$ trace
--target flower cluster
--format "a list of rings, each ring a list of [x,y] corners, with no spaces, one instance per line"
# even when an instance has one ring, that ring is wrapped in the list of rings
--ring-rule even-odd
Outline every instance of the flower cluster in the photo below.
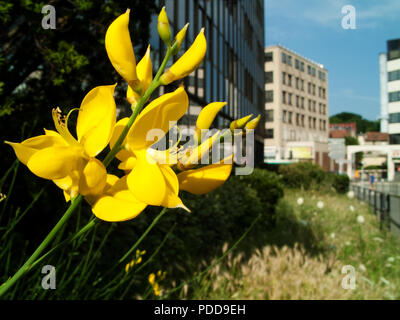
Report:
[[[158,87],[186,77],[198,67],[205,56],[207,46],[203,27],[190,47],[169,69],[164,70],[166,64],[162,65],[154,79],[150,45],[144,56],[137,65],[128,27],[130,10],[112,21],[106,33],[105,46],[109,58],[115,69],[127,84],[127,100],[131,103],[133,112],[131,118],[116,119],[116,106],[114,98],[114,91],[116,84],[95,87],[85,96],[79,108],[75,109],[63,116],[59,108],[53,109],[52,114],[56,131],[45,129],[44,134],[26,140],[20,143],[5,142],[12,146],[19,160],[23,163],[36,175],[42,178],[51,180],[62,189],[67,202],[81,194],[91,206],[94,214],[100,219],[111,222],[128,220],[137,216],[148,206],[161,206],[167,208],[183,208],[190,211],[183,203],[179,196],[179,191],[183,190],[195,194],[207,193],[221,186],[228,178],[232,169],[232,154],[217,162],[198,167],[199,161],[223,135],[220,131],[210,137],[206,138],[202,132],[210,127],[217,114],[226,104],[225,102],[213,102],[203,108],[198,117],[192,146],[185,149],[177,146],[161,151],[152,147],[156,141],[148,139],[149,132],[154,129],[161,130],[165,136],[170,129],[170,124],[175,123],[186,113],[189,105],[188,96],[182,84],[174,91],[163,95],[144,106],[152,92]],[[158,29],[161,39],[166,43],[168,59],[179,52],[187,30],[188,24],[172,39],[167,16],[164,7],[159,15]],[[110,154],[120,161],[118,168],[125,173],[120,177],[106,172],[109,161],[101,161],[96,158],[108,145],[111,149]],[[230,129],[252,130],[257,126],[260,116],[250,121],[250,116],[232,122]],[[69,131],[68,122],[70,114],[74,110],[78,111],[76,130],[76,137]]]

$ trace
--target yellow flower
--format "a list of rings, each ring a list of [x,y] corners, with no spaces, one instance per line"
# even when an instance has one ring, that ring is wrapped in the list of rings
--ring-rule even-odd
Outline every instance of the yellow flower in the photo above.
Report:
[[[103,164],[95,158],[109,143],[116,121],[116,107],[113,95],[116,84],[108,86],[100,86],[93,89],[85,96],[80,107],[77,122],[77,140],[73,137],[68,128],[68,116],[63,119],[58,108],[53,110],[53,118],[57,132],[50,130],[45,130],[45,134],[31,138],[19,143],[5,142],[12,146],[19,160],[23,163],[36,175],[45,179],[53,180],[57,186],[64,190],[64,194],[67,200],[71,197],[75,197],[79,193],[85,196],[100,194],[106,185],[106,170]]]
[[[148,278],[149,283],[152,285],[156,284],[155,283],[155,274],[153,273],[151,273]]]
[[[152,68],[152,63],[150,55],[150,45],[149,45],[145,54],[142,59],[141,59],[137,65],[137,75],[139,79],[141,82],[143,93],[146,92],[150,85],[153,79]],[[140,97],[141,96],[137,93],[128,85],[127,96],[128,101],[132,104],[136,104]]]
[[[253,119],[246,123],[245,128],[245,129],[250,130],[254,130],[257,126],[259,122],[260,118],[261,115],[258,115],[257,117]]]
[[[165,6],[164,6],[161,11],[158,17],[158,22],[157,27],[160,38],[168,45],[170,45],[171,41],[171,33],[169,24],[168,17],[165,11]]]
[[[204,107],[201,111],[197,119],[195,129],[195,139],[197,139],[197,141],[201,141],[201,130],[209,129],[217,114],[227,103],[225,102],[213,102]]]
[[[189,25],[189,23],[187,23],[178,33],[176,36],[172,45],[172,53],[173,55],[177,54],[180,50],[182,44],[186,34],[187,29]]]
[[[234,131],[235,129],[239,129],[243,128],[248,121],[253,115],[251,114],[249,115],[244,117],[233,121],[231,122],[230,127],[231,131]]]
[[[107,30],[105,38],[105,45],[108,56],[115,69],[128,83],[131,88],[138,92],[142,91],[141,85],[136,72],[136,62],[128,27],[129,23],[129,18],[130,8],[125,13],[121,15],[113,21]]]
[[[200,32],[191,46],[169,69],[164,72],[160,79],[161,84],[166,85],[174,81],[185,77],[195,70],[200,64],[204,58],[206,53],[207,45],[206,40],[204,34],[204,28],[202,28]]]
[[[176,175],[169,165],[159,163],[146,151],[154,142],[147,139],[148,132],[154,128],[161,129],[164,134],[168,132],[171,121],[176,121],[184,115],[188,107],[188,97],[182,86],[173,92],[165,94],[151,102],[139,115],[130,130],[124,143],[125,148],[116,155],[122,162],[119,167],[129,173],[121,178],[116,177],[110,180],[109,186],[100,197],[96,199],[92,207],[93,212],[98,218],[108,221],[122,221],[132,219],[145,209],[147,205],[161,206],[171,208],[181,207],[189,211],[178,196],[179,190],[179,183]],[[121,119],[116,125],[113,136],[110,142],[110,147],[112,148],[127,119]]]

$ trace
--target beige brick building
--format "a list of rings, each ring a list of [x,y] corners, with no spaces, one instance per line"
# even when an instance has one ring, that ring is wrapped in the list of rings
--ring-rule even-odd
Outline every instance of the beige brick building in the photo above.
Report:
[[[333,170],[333,163],[328,156],[329,127],[328,104],[328,72],[322,65],[305,58],[288,49],[278,45],[265,48],[265,135],[264,146],[264,163],[279,163],[299,161],[312,161],[320,165],[327,171]]]

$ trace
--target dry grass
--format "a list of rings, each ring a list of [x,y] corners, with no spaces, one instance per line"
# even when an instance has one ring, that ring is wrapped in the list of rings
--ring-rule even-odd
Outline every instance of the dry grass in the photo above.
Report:
[[[270,244],[256,250],[246,259],[244,253],[229,254],[225,261],[210,270],[200,281],[193,283],[181,293],[181,298],[188,299],[276,299],[307,300],[322,299],[400,299],[400,270],[399,266],[400,258],[399,240],[388,233],[380,231],[378,222],[368,207],[354,199],[349,199],[345,196],[332,195],[323,195],[316,193],[306,193],[299,191],[287,193],[284,200],[292,209],[293,217],[302,228],[294,232],[293,226],[279,225],[276,236],[288,237],[288,234],[294,238],[290,246]],[[342,281],[345,276],[342,272],[343,265],[351,265],[355,268],[356,289],[343,289]],[[304,234],[313,236],[321,253],[310,250],[312,246],[306,241],[300,241],[301,244],[296,243],[296,239],[304,240]],[[357,218],[361,214],[365,219],[364,223],[357,223]],[[304,198],[304,204],[298,205],[297,200],[300,196]],[[319,200],[324,202],[324,208],[316,207]],[[226,245],[221,251],[226,252]]]

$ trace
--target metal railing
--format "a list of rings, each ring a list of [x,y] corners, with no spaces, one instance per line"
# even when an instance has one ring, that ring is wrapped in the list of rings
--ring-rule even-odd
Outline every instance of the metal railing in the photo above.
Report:
[[[383,184],[377,184],[376,187],[372,188],[367,184],[359,183],[350,183],[350,189],[355,193],[355,197],[361,201],[367,202],[373,209],[379,220],[381,229],[385,227],[389,229],[393,233],[400,236],[400,194],[397,192],[400,191],[400,186],[388,185],[390,187],[384,187]]]

